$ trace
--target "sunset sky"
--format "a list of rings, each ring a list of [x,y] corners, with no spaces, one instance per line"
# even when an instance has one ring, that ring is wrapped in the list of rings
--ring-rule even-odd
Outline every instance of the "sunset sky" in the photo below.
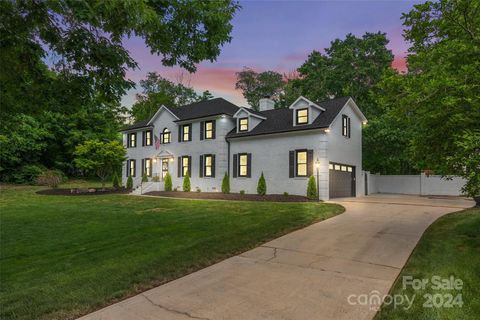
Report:
[[[208,89],[215,97],[222,97],[240,105],[246,104],[240,91],[235,90],[235,73],[245,66],[250,67],[258,71],[273,70],[283,73],[287,73],[299,67],[312,50],[322,50],[335,38],[344,38],[348,32],[360,36],[366,32],[385,31],[390,42],[388,46],[396,56],[392,66],[400,70],[405,70],[405,56],[409,45],[403,40],[401,14],[410,10],[413,5],[424,1],[385,1],[240,1],[242,8],[237,12],[233,21],[232,41],[223,46],[221,53],[214,63],[204,62],[198,65],[196,74],[190,74],[177,67],[166,67],[162,66],[160,57],[152,55],[141,39],[135,38],[127,40],[125,44],[132,56],[139,63],[139,69],[127,72],[127,77],[136,82],[144,78],[147,72],[156,71],[168,79],[176,81],[183,75],[183,83],[189,84],[199,93]],[[131,106],[135,100],[135,94],[141,89],[138,85],[135,90],[131,90],[123,99],[124,105]]]

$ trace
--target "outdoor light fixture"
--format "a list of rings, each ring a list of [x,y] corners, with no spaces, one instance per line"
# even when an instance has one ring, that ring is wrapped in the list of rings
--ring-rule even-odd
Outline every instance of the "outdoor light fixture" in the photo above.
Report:
[[[330,129],[328,128],[326,129],[325,130],[326,133],[330,132]]]

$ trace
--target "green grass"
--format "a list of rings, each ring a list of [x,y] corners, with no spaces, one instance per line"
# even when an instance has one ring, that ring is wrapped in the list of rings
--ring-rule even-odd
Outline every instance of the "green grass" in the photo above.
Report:
[[[65,196],[48,196],[34,194],[40,187],[22,186],[2,186],[0,201],[1,223],[1,267],[0,318],[5,319],[70,319],[97,309],[110,303],[179,277],[244,251],[286,233],[342,212],[344,208],[333,204],[200,201],[134,197],[125,195]]]
[[[382,307],[381,311],[376,315],[376,320],[413,319],[426,320],[447,319],[478,320],[480,315],[480,209],[470,209],[447,215],[441,218],[431,225],[423,236],[389,294],[407,295],[411,299],[415,295],[414,302],[409,310],[404,310],[402,306],[395,308],[391,305]],[[446,302],[444,294],[450,294],[454,297],[459,293],[463,302],[462,308],[455,304],[452,308],[441,307],[425,308],[423,303],[427,302],[425,294],[435,295],[440,294]],[[433,290],[431,280],[434,275],[443,278],[453,276],[463,281],[463,290]],[[429,283],[425,286],[425,290],[415,290],[410,286],[403,290],[403,276],[412,276],[417,279],[430,279]],[[441,298],[437,298],[437,306],[442,306]]]

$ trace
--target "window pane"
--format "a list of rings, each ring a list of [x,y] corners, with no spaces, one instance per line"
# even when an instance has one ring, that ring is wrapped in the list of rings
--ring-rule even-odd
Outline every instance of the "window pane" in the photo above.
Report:
[[[244,118],[239,120],[240,122],[240,131],[248,131],[248,118]]]
[[[335,165],[335,170],[340,170],[340,165]]]
[[[240,170],[239,175],[242,176],[246,176],[247,174],[247,167],[245,166],[240,166]]]
[[[348,172],[352,172],[352,167],[348,167],[347,170]]]
[[[297,123],[301,124],[304,123],[308,123],[308,109],[303,109],[301,110],[297,110]]]
[[[306,163],[307,161],[307,152],[303,151],[301,152],[297,152],[297,163]]]
[[[212,158],[211,156],[205,156],[205,165],[210,166],[211,166],[211,162]]]
[[[341,166],[341,171],[347,171],[347,167],[345,166]]]
[[[209,166],[205,168],[205,176],[209,176],[213,175],[211,173],[211,167]]]
[[[307,165],[305,164],[299,164],[297,165],[298,169],[297,174],[300,176],[306,176],[307,174]]]
[[[329,169],[332,170],[333,170],[333,164],[329,164]]]
[[[247,156],[245,155],[240,155],[240,165],[245,165],[246,167],[247,163]]]

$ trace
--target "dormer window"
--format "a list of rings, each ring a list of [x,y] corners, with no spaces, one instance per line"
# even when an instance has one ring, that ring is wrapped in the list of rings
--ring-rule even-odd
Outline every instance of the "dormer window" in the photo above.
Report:
[[[239,121],[239,131],[242,132],[248,131],[248,117],[244,117],[246,118],[240,118]]]
[[[308,124],[308,108],[303,108],[305,109],[300,109],[296,110],[296,123],[297,125],[302,124]]]

